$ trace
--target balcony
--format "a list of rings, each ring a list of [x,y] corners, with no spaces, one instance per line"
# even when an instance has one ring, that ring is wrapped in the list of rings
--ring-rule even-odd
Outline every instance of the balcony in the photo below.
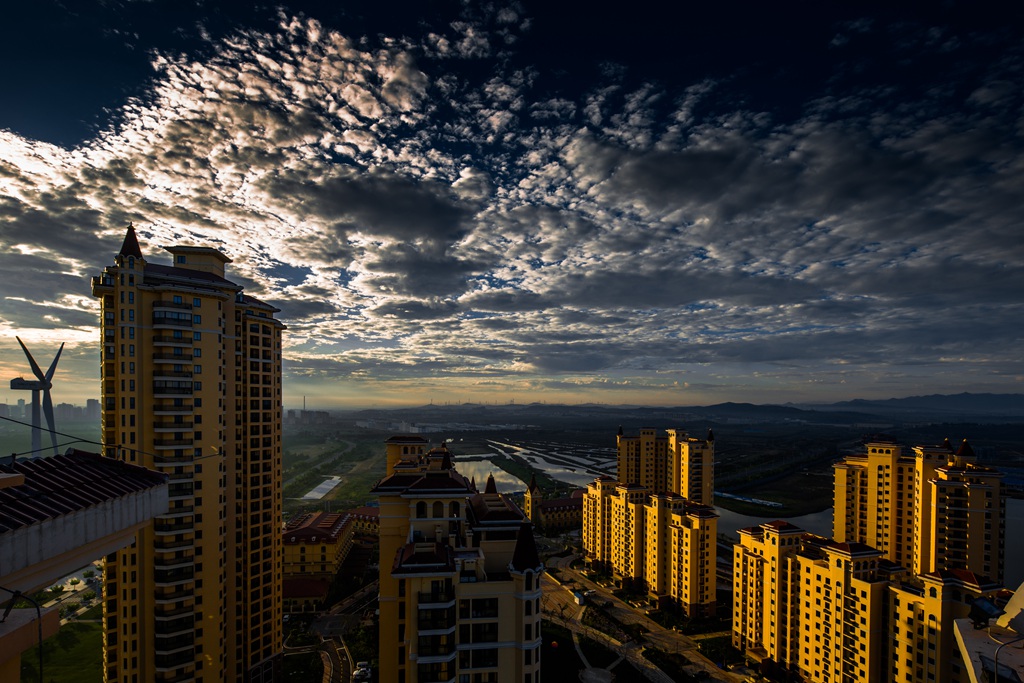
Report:
[[[173,605],[169,607],[159,606],[155,612],[155,618],[157,621],[170,619],[184,615],[191,615],[195,608],[193,603],[190,601],[186,604],[168,603]]]
[[[193,668],[194,652],[191,648],[189,650],[170,655],[157,654],[155,658],[155,667],[157,672],[165,672],[176,673],[175,670],[182,667]],[[188,678],[183,679],[179,677],[172,679],[177,681],[194,679],[194,675],[188,674]]]
[[[162,315],[156,312],[153,317],[153,323],[154,327],[188,328],[191,329],[193,325],[192,316],[181,317],[174,315]]]
[[[174,535],[193,531],[194,527],[193,523],[166,523],[158,521],[154,526],[154,530],[157,535]]]
[[[174,585],[192,582],[194,578],[194,572],[191,566],[174,569],[155,569],[154,575],[156,584],[169,585]]]
[[[434,591],[430,592],[422,592],[418,593],[418,606],[421,608],[435,609],[437,608],[450,607],[454,605],[454,591]]]
[[[167,366],[156,366],[153,372],[153,379],[155,380],[164,378],[177,379],[185,378],[186,379],[191,379],[194,374],[190,371],[172,371],[164,369]]]
[[[159,516],[163,519],[181,517],[186,516],[191,516],[194,511],[194,506],[190,505],[180,505],[176,506],[170,507],[166,513]]]
[[[153,414],[163,416],[191,416],[193,413],[193,407],[191,403],[185,404],[183,400],[181,405],[177,405],[165,403],[159,403],[153,404]]]
[[[191,538],[180,540],[171,540],[161,543],[164,539],[157,539],[154,549],[155,553],[166,553],[186,550],[190,550],[194,547],[195,543]]]
[[[168,591],[159,591],[154,595],[155,602],[159,605],[164,604],[176,603],[185,600],[194,598],[194,592],[192,588],[180,588],[180,589]]]
[[[154,439],[153,444],[154,448],[158,449],[187,447],[193,445],[193,439],[189,438],[179,438],[177,439]]]
[[[158,683],[180,683],[191,682],[195,680],[195,676],[191,673],[186,672],[177,674],[173,673],[166,673],[158,670],[158,674],[155,680]]]
[[[159,644],[160,636],[173,636],[184,633],[188,633],[189,644],[192,644],[192,636],[191,632],[194,627],[194,619],[192,614],[189,613],[184,616],[171,620],[157,621],[154,631],[158,638],[158,649],[160,649]]]
[[[189,382],[190,386],[186,387],[162,386],[154,386],[153,390],[155,398],[162,398],[180,396],[192,396],[194,390]]]
[[[153,342],[154,346],[169,346],[173,348],[184,348],[193,346],[194,342],[191,336],[187,337],[184,336],[178,337],[163,335],[157,335],[153,337]]]
[[[194,426],[193,420],[183,420],[179,422],[155,421],[153,423],[154,429],[158,431],[165,431],[169,430],[174,431],[191,430]]]
[[[183,553],[169,555],[165,554],[157,555],[154,561],[154,566],[158,569],[172,569],[176,568],[187,567],[193,564],[195,560],[194,556],[191,552],[187,553]]]
[[[183,310],[192,310],[192,304],[182,302],[178,302],[163,300],[158,300],[153,303],[154,309],[159,308],[165,308]]]

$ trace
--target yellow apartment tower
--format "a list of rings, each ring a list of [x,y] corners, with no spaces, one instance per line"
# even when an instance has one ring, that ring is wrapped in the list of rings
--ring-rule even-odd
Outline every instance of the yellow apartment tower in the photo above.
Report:
[[[497,491],[493,477],[489,477],[483,494],[454,469],[451,452],[445,447],[430,449],[420,437],[395,437],[387,441],[387,476],[374,487],[380,504],[379,661],[381,682],[409,683],[521,681],[539,683],[541,674],[541,578],[543,571],[534,542],[531,526],[519,508]]]
[[[976,455],[966,439],[955,452],[948,442],[940,446],[915,446],[907,451],[892,440],[879,438],[866,444],[864,453],[849,455],[835,465],[834,537],[838,541],[859,542],[877,548],[889,559],[917,575],[947,569],[961,569],[1002,582],[1005,550],[1004,526],[1005,502],[1001,487],[1002,472],[978,464]]]
[[[134,545],[107,556],[104,583],[104,680],[110,683],[275,681],[282,644],[281,379],[281,324],[274,316],[278,309],[244,294],[241,286],[225,278],[228,258],[212,247],[170,246],[171,265],[152,264],[143,256],[134,228],[130,226],[113,264],[92,280],[92,288],[101,305],[102,343],[101,365],[102,433],[106,456],[162,472],[169,477],[170,509],[138,533]]]
[[[712,507],[689,501],[673,492],[651,494],[642,484],[622,483],[603,476],[590,484],[584,496],[583,521],[583,542],[588,561],[594,566],[608,570],[624,585],[645,589],[652,604],[676,606],[689,615],[714,613],[716,604],[717,514]]]
[[[653,429],[641,429],[638,436],[624,436],[621,426],[617,436],[617,451],[618,480],[623,483],[638,484],[653,492],[674,492],[692,502],[714,505],[714,435],[709,429],[707,439],[691,438],[684,429],[668,429],[662,437]]]
[[[753,660],[798,673],[803,681],[822,683],[858,683],[862,681],[902,681],[948,683],[965,683],[969,680],[957,648],[953,622],[968,615],[974,599],[994,596],[1002,586],[965,570],[947,570],[909,577],[905,569],[883,557],[881,552],[861,543],[843,543],[810,534],[787,522],[776,521],[740,530],[740,542],[734,547],[732,644]]]

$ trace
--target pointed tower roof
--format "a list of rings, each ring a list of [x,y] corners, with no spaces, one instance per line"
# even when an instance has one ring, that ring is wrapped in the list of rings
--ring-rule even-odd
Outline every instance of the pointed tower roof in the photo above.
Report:
[[[534,472],[532,472],[530,481],[528,485],[528,491],[532,492],[537,490],[538,486],[536,481],[536,477]]]
[[[709,442],[713,442],[714,440],[714,435],[712,429],[708,429],[707,437],[707,441]]]
[[[489,474],[486,482],[485,489],[484,493],[491,494],[497,494],[496,484],[492,473]]]
[[[618,429],[618,436],[622,437],[624,433],[623,431],[623,427],[620,425]]]
[[[956,457],[974,457],[975,454],[972,448],[969,444],[966,438],[965,438],[956,453]]]
[[[943,442],[942,446],[951,452],[954,450],[948,437],[946,437]]]
[[[470,488],[475,491],[477,491],[477,488],[475,482],[475,475],[471,477],[470,484]]]
[[[133,224],[129,223],[126,234],[119,252],[120,255],[131,256],[138,258],[142,258],[142,253]]]
[[[541,564],[538,553],[532,530],[532,526],[529,522],[523,521],[520,527],[510,565],[512,569],[518,572],[523,572],[527,570],[536,570],[540,568]]]

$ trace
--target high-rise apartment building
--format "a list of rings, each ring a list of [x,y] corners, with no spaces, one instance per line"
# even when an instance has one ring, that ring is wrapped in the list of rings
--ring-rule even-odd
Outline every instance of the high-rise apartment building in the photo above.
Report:
[[[740,530],[740,541],[733,550],[733,645],[753,660],[771,663],[799,674],[801,680],[818,683],[858,683],[862,681],[901,681],[947,683],[965,683],[968,679],[956,645],[954,619],[966,617],[975,598],[993,596],[1001,585],[964,570],[935,571],[915,577],[877,550],[860,543],[843,543],[813,535],[782,520]]]
[[[654,429],[641,429],[638,436],[625,436],[620,426],[617,438],[617,474],[619,482],[638,484],[653,492],[674,492],[692,502],[713,505],[714,487],[714,437],[710,429],[706,439],[691,438],[684,429],[668,429],[664,435],[658,435]]]
[[[965,440],[955,452],[948,442],[940,446],[915,446],[907,451],[892,440],[876,439],[866,444],[864,453],[849,455],[835,465],[835,506],[833,534],[836,540],[863,543],[879,550],[888,558],[917,575],[947,569],[964,569],[1001,582],[1003,578],[1005,500],[1001,488],[1002,472],[979,464],[973,450]]]
[[[621,584],[645,589],[652,604],[673,604],[688,614],[713,614],[716,605],[717,515],[713,507],[714,436],[709,430],[707,439],[692,438],[683,429],[670,429],[661,437],[652,429],[641,429],[638,436],[624,436],[621,426],[617,434],[618,480],[603,475],[589,485],[583,497],[583,547],[589,563],[608,570]]]
[[[170,246],[171,265],[151,264],[141,251],[134,229],[130,225],[119,253],[91,286],[101,305],[102,343],[101,365],[102,427],[105,455],[168,474],[170,510],[138,533],[135,544],[106,558],[104,601],[104,679],[110,683],[273,681],[282,645],[281,562],[281,323],[274,316],[278,309],[244,294],[241,286],[225,278],[228,258],[212,247]]]
[[[690,501],[675,493],[652,493],[640,484],[619,482],[602,476],[589,485],[584,496],[583,523],[583,544],[589,563],[610,571],[622,584],[645,589],[651,601],[660,605],[671,603],[689,614],[714,614],[716,602],[717,514],[712,507]]]
[[[524,681],[528,683],[540,682],[541,608],[541,577],[543,572],[529,522],[511,500],[498,493],[492,476],[482,493],[456,471],[447,447],[428,449],[420,437],[395,437],[387,441],[387,476],[373,488],[380,500],[379,680],[400,683]]]

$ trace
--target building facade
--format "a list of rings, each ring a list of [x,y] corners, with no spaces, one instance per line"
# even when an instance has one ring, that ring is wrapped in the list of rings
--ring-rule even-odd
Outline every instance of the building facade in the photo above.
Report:
[[[281,532],[281,323],[273,317],[278,310],[243,293],[242,287],[224,277],[228,258],[215,249],[189,246],[169,247],[172,265],[151,264],[144,256],[131,225],[113,264],[92,280],[92,288],[101,305],[101,352],[102,434],[107,456],[168,474],[170,509],[139,533],[133,546],[106,557],[104,601],[104,679],[109,682],[176,681],[273,681],[282,644]]]
[[[866,444],[864,453],[849,455],[835,465],[835,506],[833,534],[837,541],[859,542],[877,548],[887,557],[917,575],[947,569],[962,569],[1003,581],[1005,499],[1001,488],[1002,472],[978,464],[976,454],[965,440],[955,452],[948,441],[940,446],[916,446],[907,450],[891,439],[876,439]]]
[[[536,481],[536,477],[531,475],[531,479],[524,494],[524,512],[536,529],[547,535],[552,535],[580,529],[582,525],[584,491],[578,489],[571,492],[569,496],[554,498],[547,498]]]
[[[283,609],[287,613],[315,612],[322,608],[330,588],[355,542],[355,520],[350,514],[321,512],[316,513],[302,513],[289,520],[282,534],[283,542]]]
[[[543,572],[528,519],[509,499],[498,493],[491,477],[482,493],[454,469],[451,453],[444,447],[423,451],[418,444],[388,441],[388,475],[373,488],[380,502],[379,680],[408,683],[524,681],[530,683],[540,682],[541,608],[541,577]]]
[[[660,606],[674,605],[689,615],[714,613],[716,605],[717,514],[712,507],[690,501],[675,493],[651,493],[641,484],[619,482],[602,476],[589,485],[584,495],[583,520],[583,543],[588,562],[597,568],[607,570],[624,586],[646,591],[651,602]]]
[[[668,429],[664,435],[658,435],[655,429],[641,429],[637,436],[624,436],[621,426],[617,436],[617,475],[620,482],[638,484],[654,492],[674,492],[692,502],[708,505],[714,505],[714,434],[709,430],[706,440],[690,437],[684,429]]]
[[[1000,472],[980,465],[966,440],[956,451],[949,444],[904,448],[889,438],[869,439],[863,453],[847,456],[835,466],[835,539],[820,538],[782,521],[741,530],[733,561],[733,644],[753,659],[797,672],[803,680],[821,682],[879,680],[960,683],[970,679],[957,647],[954,622],[969,615],[974,600],[994,597],[1001,589],[1002,577],[1005,512]]]

